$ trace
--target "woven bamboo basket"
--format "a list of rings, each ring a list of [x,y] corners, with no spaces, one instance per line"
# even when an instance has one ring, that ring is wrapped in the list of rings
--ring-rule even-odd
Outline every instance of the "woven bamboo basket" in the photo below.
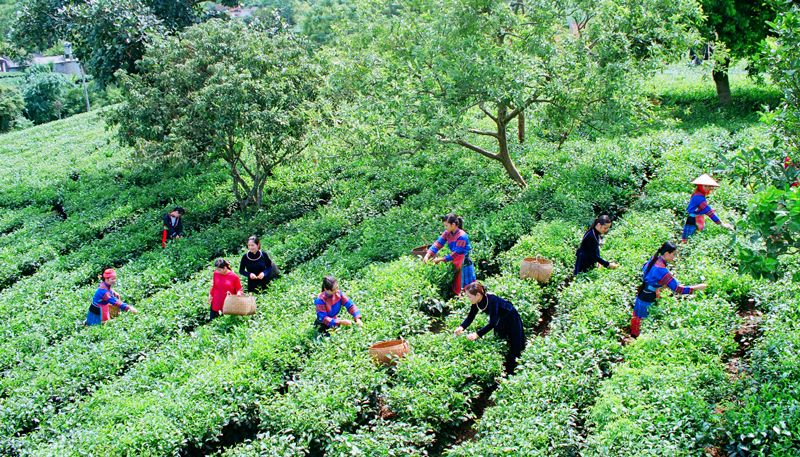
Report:
[[[117,306],[109,305],[109,319],[113,319],[117,317],[121,314],[121,309]]]
[[[410,347],[407,341],[403,340],[394,340],[390,341],[377,343],[370,347],[369,353],[375,363],[380,366],[392,366],[396,364],[398,358],[402,358],[410,352]]]
[[[243,295],[234,295],[228,294],[225,299],[222,312],[223,314],[236,315],[241,315],[243,316],[255,314],[256,312],[255,298],[253,296]]]
[[[520,277],[523,279],[533,279],[541,283],[545,283],[551,279],[553,267],[553,262],[550,260],[537,255],[536,257],[528,257],[523,260],[520,267]]]
[[[418,256],[416,257],[422,258],[427,254],[428,248],[432,245],[424,245],[415,248],[411,251],[413,256]]]

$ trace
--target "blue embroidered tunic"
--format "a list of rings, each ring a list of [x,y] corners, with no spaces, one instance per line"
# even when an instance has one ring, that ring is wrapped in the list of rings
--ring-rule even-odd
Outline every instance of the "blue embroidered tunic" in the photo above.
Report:
[[[687,239],[697,231],[703,231],[705,223],[704,217],[707,216],[713,221],[718,224],[722,223],[712,208],[708,205],[705,194],[697,189],[692,195],[688,204],[687,209],[688,216],[687,223],[684,227],[682,239]],[[692,218],[694,218],[694,224],[690,224]]]
[[[104,282],[101,282],[93,296],[89,311],[87,315],[87,325],[95,325],[110,319],[110,313],[109,306],[117,306],[124,312],[130,307],[121,301],[118,294],[114,291]]]
[[[692,289],[687,286],[680,285],[668,270],[666,263],[660,255],[652,268],[645,275],[649,261],[643,265],[642,270],[644,276],[643,281],[649,290],[657,293],[662,288],[667,287],[676,293],[683,294],[688,294],[692,293]],[[652,303],[645,302],[637,296],[634,306],[634,312],[637,318],[643,319],[648,316],[648,308]]]
[[[338,324],[336,318],[343,305],[354,318],[360,316],[361,313],[351,300],[343,293],[339,291],[334,295],[330,295],[324,290],[314,301],[318,321],[329,327],[336,327]]]
[[[475,269],[471,260],[469,260],[469,253],[471,249],[468,236],[464,230],[460,229],[454,232],[445,231],[428,250],[431,254],[436,255],[441,248],[447,245],[451,252],[444,257],[445,262],[453,262],[453,264],[459,271],[453,283],[453,289],[457,296],[461,293],[462,287],[476,281]]]

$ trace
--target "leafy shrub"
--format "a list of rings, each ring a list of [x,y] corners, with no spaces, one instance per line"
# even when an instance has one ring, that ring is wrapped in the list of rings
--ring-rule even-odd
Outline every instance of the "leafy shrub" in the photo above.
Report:
[[[27,71],[26,82],[21,94],[25,104],[25,115],[36,124],[40,124],[61,118],[61,111],[63,107],[62,96],[68,85],[67,81],[63,75],[52,72],[48,66],[32,66]]]
[[[21,95],[17,90],[3,84],[0,84],[0,134],[9,131],[14,125],[15,120],[22,114],[25,105]]]

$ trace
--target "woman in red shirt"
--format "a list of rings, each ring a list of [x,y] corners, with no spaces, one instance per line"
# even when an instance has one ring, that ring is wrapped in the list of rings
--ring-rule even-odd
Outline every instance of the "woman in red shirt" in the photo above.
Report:
[[[242,295],[243,292],[240,280],[237,274],[232,271],[229,263],[223,259],[217,259],[214,265],[216,270],[213,275],[213,283],[208,300],[208,302],[211,306],[210,317],[210,321],[220,316],[226,296],[229,294]]]

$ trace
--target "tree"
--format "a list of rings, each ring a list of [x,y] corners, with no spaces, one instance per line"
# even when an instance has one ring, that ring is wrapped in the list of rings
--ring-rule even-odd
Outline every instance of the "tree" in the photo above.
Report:
[[[15,120],[21,115],[24,107],[24,102],[20,93],[15,89],[0,83],[0,133],[5,133],[11,129]]]
[[[770,124],[774,126],[773,131],[778,139],[789,148],[794,163],[800,163],[800,7],[795,6],[790,10],[779,14],[775,22],[768,22],[776,39],[765,40],[762,44],[762,67],[771,73],[772,79],[783,89],[784,97],[782,105],[772,112],[769,118]]]
[[[274,167],[302,152],[310,114],[320,81],[319,70],[309,56],[308,43],[280,25],[269,28],[259,21],[248,24],[243,21],[223,21],[214,19],[191,28],[174,37],[158,38],[149,43],[144,57],[137,65],[137,74],[117,72],[124,100],[121,107],[111,113],[110,122],[119,125],[118,135],[123,143],[135,146],[140,159],[149,163],[173,160],[197,160],[220,158],[226,162],[232,178],[233,189],[241,208],[250,205],[261,205],[264,187]]]
[[[13,43],[30,51],[41,51],[50,48],[60,40],[72,41],[75,56],[82,62],[90,73],[103,85],[113,81],[115,71],[121,68],[131,72],[135,71],[135,62],[141,58],[147,41],[149,37],[170,35],[201,21],[205,13],[200,0],[25,0],[21,11],[13,27],[11,35]],[[233,0],[221,0],[221,3],[232,6],[239,2]]]
[[[795,7],[788,11],[780,13],[775,21],[768,23],[775,37],[762,42],[762,68],[768,69],[773,79],[784,91],[784,102],[774,110],[763,113],[763,120],[771,127],[775,137],[774,150],[769,154],[759,151],[755,160],[745,160],[747,156],[739,157],[738,168],[729,167],[735,171],[742,168],[741,163],[752,163],[756,166],[746,167],[760,178],[752,182],[759,191],[751,201],[749,211],[742,225],[754,232],[751,241],[756,243],[756,247],[740,247],[742,271],[776,280],[782,273],[779,258],[784,255],[797,255],[800,251],[800,193],[796,184],[800,176],[800,169],[796,164],[800,163],[800,67],[800,8]],[[794,279],[800,281],[800,272],[795,272]]]
[[[337,92],[356,100],[363,96],[364,113],[377,113],[412,150],[436,142],[453,143],[501,163],[514,182],[527,186],[511,157],[509,129],[516,124],[520,142],[524,141],[525,123],[536,132],[561,142],[578,130],[597,132],[624,121],[627,114],[643,107],[643,97],[638,97],[641,78],[649,74],[662,58],[680,49],[691,36],[690,22],[700,16],[694,1],[650,0],[622,0],[598,2],[589,0],[535,0],[524,4],[499,0],[415,0],[402,3],[394,13],[386,14],[382,3],[363,13],[369,18],[356,26],[362,28],[331,57],[348,61],[338,66],[346,70],[332,79]]]
[[[311,40],[323,44],[331,42],[336,36],[335,29],[340,25],[357,19],[357,5],[353,2],[349,0],[319,0],[312,2],[304,3],[305,8],[298,14],[303,33],[307,35]]]
[[[788,2],[781,0],[700,0],[704,12],[707,18],[703,27],[705,31],[704,36],[707,43],[711,43],[713,51],[712,56],[714,64],[712,71],[713,78],[717,89],[719,103],[726,106],[732,104],[732,99],[728,74],[729,65],[732,59],[747,58],[753,59],[758,53],[761,42],[768,36],[769,28],[767,22],[774,20],[778,11],[782,10]]]
[[[295,8],[298,6],[296,0],[259,0],[246,2],[250,6],[258,6],[259,8],[254,11],[252,17],[267,22],[271,22],[274,16],[273,12],[277,12],[283,21],[293,26],[296,25],[296,15]]]
[[[21,94],[25,104],[25,112],[27,117],[36,124],[41,124],[61,118],[62,97],[69,84],[63,74],[53,73],[49,66],[41,65],[34,65],[27,70],[26,81]]]

